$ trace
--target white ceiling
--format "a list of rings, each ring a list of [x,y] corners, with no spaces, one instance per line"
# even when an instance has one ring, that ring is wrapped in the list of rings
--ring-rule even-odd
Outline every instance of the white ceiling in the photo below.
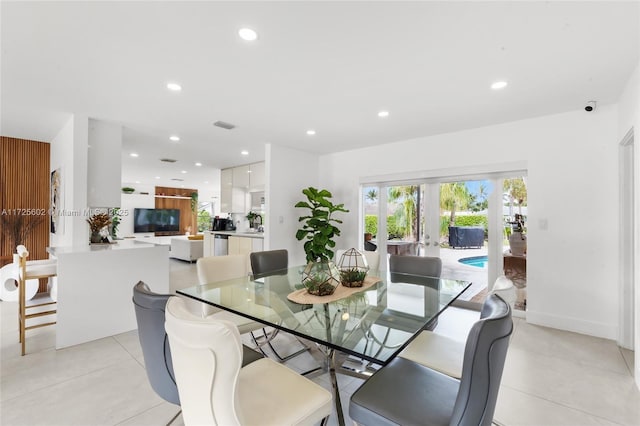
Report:
[[[582,108],[588,100],[615,103],[638,60],[638,2],[629,2],[351,2],[1,2],[1,122],[3,135],[47,141],[52,139],[71,112],[124,125],[123,181],[167,185],[172,177],[184,178],[186,186],[202,189],[212,170],[264,160],[264,143],[274,143],[319,153],[328,153]],[[250,44],[238,38],[237,30],[245,25],[257,30],[260,39]],[[494,92],[488,87],[496,80],[508,80],[508,88]],[[211,125],[217,119],[237,125],[231,132]],[[168,81],[178,81],[184,89],[178,94],[165,89]],[[173,166],[157,161],[163,156],[179,160]],[[376,117],[381,108],[391,112],[386,120]],[[182,138],[176,145],[167,139],[174,133]],[[306,129],[316,129],[316,136],[306,136]],[[139,152],[140,158],[129,158],[131,151]],[[250,151],[250,156],[240,156],[242,148]]]

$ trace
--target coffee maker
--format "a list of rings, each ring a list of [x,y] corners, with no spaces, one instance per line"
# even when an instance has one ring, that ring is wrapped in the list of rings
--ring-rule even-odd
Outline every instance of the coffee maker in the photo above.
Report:
[[[233,231],[236,229],[232,219],[215,217],[212,222],[212,231]]]

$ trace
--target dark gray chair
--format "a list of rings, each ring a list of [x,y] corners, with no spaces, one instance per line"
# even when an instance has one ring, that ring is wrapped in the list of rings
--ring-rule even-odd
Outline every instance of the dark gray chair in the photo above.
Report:
[[[461,380],[455,379],[407,359],[397,357],[379,370],[360,387],[351,397],[349,411],[350,418],[361,425],[406,425],[439,426],[451,425],[466,426],[490,426],[492,422],[508,346],[513,327],[510,305],[497,295],[489,295],[482,308],[484,318],[475,323],[469,333],[465,349]]]
[[[138,328],[138,334],[143,354],[146,372],[150,383],[154,391],[163,399],[173,404],[180,405],[180,401],[176,384],[168,338],[165,329],[165,306],[170,295],[159,294],[152,292],[144,282],[140,281],[133,288],[133,300]],[[243,345],[243,366],[263,357],[261,354]],[[168,424],[172,423],[180,415],[179,411]]]
[[[288,251],[285,249],[277,249],[250,253],[250,261],[252,272],[254,278],[261,278],[273,274],[274,272],[281,271],[285,272],[288,267]],[[278,331],[277,329],[268,334],[263,327],[263,336],[257,337],[252,332],[251,334],[256,344],[259,347],[266,343],[271,349],[276,357],[283,362],[288,360],[309,350],[308,347],[298,340],[303,346],[303,348],[285,356],[279,354],[272,343],[273,338],[277,335]]]
[[[250,260],[252,272],[255,278],[260,278],[279,270],[286,270],[288,267],[288,251],[285,249],[277,249],[279,250],[274,250],[255,252],[250,253]]]

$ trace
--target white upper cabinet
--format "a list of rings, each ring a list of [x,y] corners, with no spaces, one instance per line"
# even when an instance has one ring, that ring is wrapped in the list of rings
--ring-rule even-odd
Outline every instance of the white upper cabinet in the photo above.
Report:
[[[250,178],[250,191],[264,191],[265,185],[265,162],[261,162],[259,163],[255,163],[250,165],[250,171],[251,169]]]
[[[246,191],[248,191],[250,184],[251,165],[246,165],[244,166],[233,167],[233,187],[244,189]]]
[[[252,207],[248,203],[248,192],[264,191],[265,183],[265,162],[247,165],[241,166],[221,170],[221,198],[220,211],[224,213],[245,213],[247,209]]]

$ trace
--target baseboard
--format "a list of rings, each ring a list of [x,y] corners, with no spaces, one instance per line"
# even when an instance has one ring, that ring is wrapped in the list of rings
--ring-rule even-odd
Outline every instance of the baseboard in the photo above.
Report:
[[[618,329],[616,324],[608,324],[561,316],[540,312],[533,311],[527,308],[526,317],[528,323],[574,332],[591,336],[614,340],[617,340]]]

